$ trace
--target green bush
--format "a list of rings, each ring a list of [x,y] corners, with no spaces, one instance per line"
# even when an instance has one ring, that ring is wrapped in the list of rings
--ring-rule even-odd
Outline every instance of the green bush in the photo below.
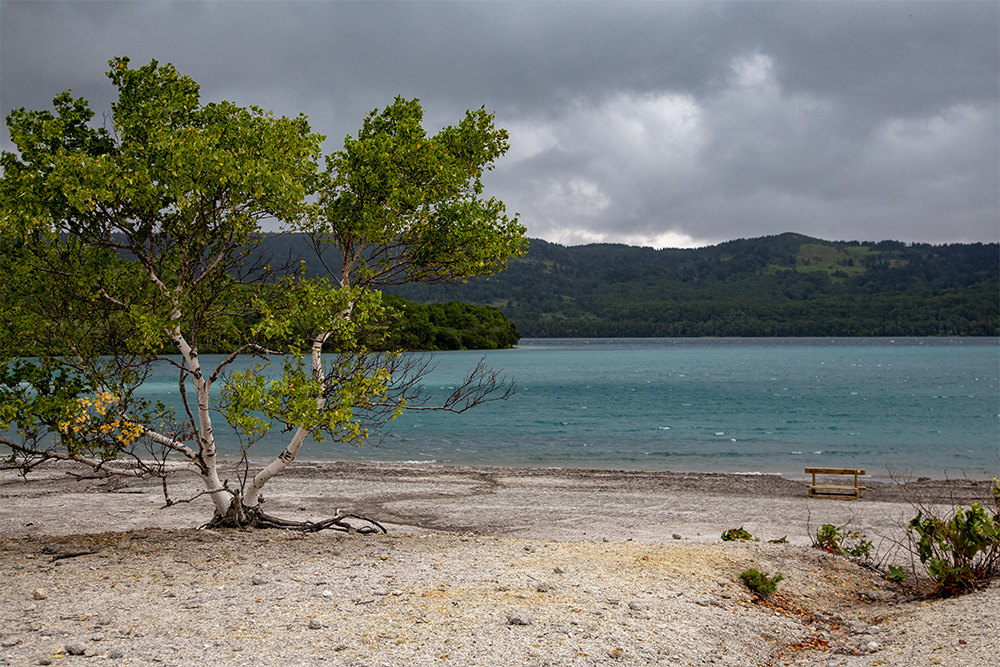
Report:
[[[903,583],[910,575],[897,566],[889,565],[888,570],[884,576],[886,580],[897,583]]]
[[[849,536],[857,541],[846,550],[847,555],[857,558],[865,559],[865,560],[869,559],[874,546],[870,540],[866,540],[860,539],[864,536],[860,533],[853,533]]]
[[[740,573],[740,578],[750,591],[762,598],[766,598],[775,592],[778,583],[784,579],[783,575],[779,573],[772,578],[754,568],[750,568]]]
[[[752,535],[742,527],[735,529],[729,529],[723,532],[721,538],[724,541],[734,541],[738,540],[755,541]]]
[[[916,550],[922,564],[926,566],[929,574],[935,580],[938,590],[949,595],[966,591],[975,587],[978,582],[985,581],[1000,575],[1000,497],[996,490],[1000,484],[994,481],[994,494],[997,499],[997,512],[993,517],[977,502],[967,508],[957,507],[948,515],[941,517],[920,512],[908,525],[909,532],[916,535]]]
[[[445,350],[474,349],[488,350],[509,348],[517,344],[520,336],[515,326],[497,308],[489,306],[477,306],[456,301],[425,304],[409,301],[395,294],[385,294],[382,301],[385,308],[384,320],[371,326],[371,339],[364,342],[374,349]]]
[[[861,532],[846,532],[831,524],[825,524],[818,529],[814,543],[818,547],[830,553],[865,559],[869,559],[874,548],[873,542],[866,540]]]
[[[831,524],[825,524],[818,529],[816,537],[816,545],[821,548],[831,553],[839,553],[841,548],[840,544],[842,537],[839,528]]]

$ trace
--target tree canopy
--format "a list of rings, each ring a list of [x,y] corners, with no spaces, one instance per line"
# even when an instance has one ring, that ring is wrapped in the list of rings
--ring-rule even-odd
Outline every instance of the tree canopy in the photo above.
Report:
[[[322,136],[313,133],[305,116],[288,118],[226,102],[202,104],[197,82],[156,61],[133,70],[127,58],[114,58],[107,74],[119,91],[106,127],[94,127],[89,103],[66,92],[54,98],[54,112],[15,110],[6,120],[17,153],[2,154],[0,261],[3,265],[1,394],[0,426],[18,433],[0,441],[12,450],[6,462],[26,470],[49,458],[75,459],[109,474],[169,476],[180,471],[199,475],[214,502],[217,522],[246,524],[261,520],[258,502],[262,486],[294,458],[306,437],[361,442],[403,409],[423,406],[419,381],[428,364],[390,349],[372,352],[372,323],[384,319],[380,288],[410,282],[456,282],[501,270],[509,257],[523,254],[523,228],[496,199],[484,199],[481,177],[507,149],[507,135],[484,109],[468,112],[458,125],[426,135],[419,101],[399,99],[365,117],[361,131],[320,164]],[[277,425],[292,433],[284,452],[256,475],[243,474],[237,489],[219,479],[214,433],[220,413],[242,439],[244,471],[250,446]],[[259,252],[267,224],[276,223],[288,232],[303,232],[329,276],[306,276],[302,257],[271,258]],[[496,371],[480,364],[444,408],[457,411],[510,394],[512,386]],[[138,388],[156,363],[175,368],[184,409],[182,415],[139,398]],[[199,355],[201,347],[227,350],[222,362],[206,368]],[[261,362],[240,373],[229,370],[240,354],[255,354]],[[281,372],[267,368],[280,359]]]

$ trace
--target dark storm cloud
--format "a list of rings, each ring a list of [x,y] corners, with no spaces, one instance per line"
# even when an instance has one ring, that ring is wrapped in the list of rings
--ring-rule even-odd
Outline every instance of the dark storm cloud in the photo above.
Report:
[[[282,114],[306,113],[331,150],[358,127],[364,113],[401,95],[423,100],[429,130],[457,121],[465,110],[485,105],[511,133],[512,148],[486,183],[520,216],[532,235],[568,243],[608,241],[663,245],[700,243],[792,231],[833,239],[894,239],[935,242],[997,240],[1000,211],[1000,4],[988,2],[742,2],[728,3],[674,2],[5,2],[0,3],[0,103],[4,114],[17,107],[46,108],[55,94],[69,87],[105,112],[114,92],[104,75],[110,57],[129,54],[136,66],[153,58],[170,63],[202,84],[203,97],[259,105]]]

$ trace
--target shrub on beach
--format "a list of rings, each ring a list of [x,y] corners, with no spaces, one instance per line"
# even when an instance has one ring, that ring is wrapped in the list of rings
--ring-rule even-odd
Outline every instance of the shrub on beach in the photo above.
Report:
[[[734,541],[738,540],[747,541],[754,541],[755,539],[751,534],[742,527],[736,529],[734,528],[728,529],[722,533],[721,538],[724,541]]]
[[[772,577],[754,568],[750,568],[740,573],[740,578],[750,591],[762,598],[766,598],[775,592],[778,583],[784,579],[783,575],[779,573]]]
[[[908,532],[916,536],[914,549],[933,580],[937,589],[947,595],[956,594],[975,588],[978,584],[1000,576],[1000,479],[994,478],[992,489],[995,506],[992,516],[980,503],[973,503],[968,507],[956,507],[943,516],[925,508],[920,510],[917,515],[908,525]]]
[[[866,539],[863,533],[856,531],[849,532],[831,524],[824,524],[818,530],[813,542],[814,546],[833,554],[850,556],[867,560],[871,555],[874,547],[872,542]]]

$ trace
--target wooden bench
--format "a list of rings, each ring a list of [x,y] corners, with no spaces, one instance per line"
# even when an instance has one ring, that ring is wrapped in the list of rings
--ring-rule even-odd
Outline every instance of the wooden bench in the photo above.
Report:
[[[858,477],[865,475],[865,469],[805,468],[805,473],[812,473],[812,482],[809,488],[808,497],[815,497],[834,498],[841,499],[860,499],[861,491],[867,488],[858,484]],[[816,475],[828,475],[853,476],[853,486],[845,484],[817,484]]]

